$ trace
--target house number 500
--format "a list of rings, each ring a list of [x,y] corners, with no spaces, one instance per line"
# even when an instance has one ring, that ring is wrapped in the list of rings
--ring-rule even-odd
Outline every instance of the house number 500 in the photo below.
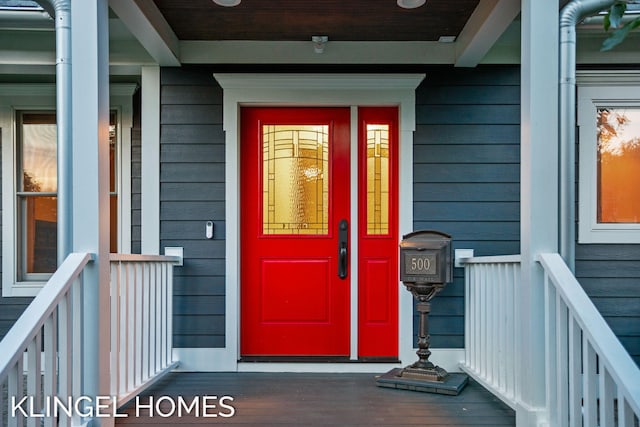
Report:
[[[430,260],[427,258],[419,258],[413,257],[411,260],[411,269],[414,271],[422,271],[420,270],[428,271],[430,268]]]

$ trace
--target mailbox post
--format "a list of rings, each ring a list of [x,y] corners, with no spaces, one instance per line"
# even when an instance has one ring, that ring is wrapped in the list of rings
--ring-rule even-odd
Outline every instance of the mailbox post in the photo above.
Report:
[[[397,368],[378,378],[377,382],[379,386],[455,395],[460,392],[469,379],[466,375],[457,373],[451,375],[444,369],[435,365],[428,360],[431,353],[429,349],[430,342],[428,316],[430,311],[430,300],[443,289],[445,285],[453,280],[453,266],[451,240],[451,236],[441,232],[426,230],[413,232],[404,236],[400,246],[400,280],[417,301],[416,308],[419,313],[418,351],[417,349],[418,361],[402,369]]]

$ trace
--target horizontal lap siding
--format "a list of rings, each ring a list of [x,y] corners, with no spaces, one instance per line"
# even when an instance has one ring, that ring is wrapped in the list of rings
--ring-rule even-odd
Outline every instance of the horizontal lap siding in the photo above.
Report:
[[[440,68],[427,71],[425,79],[416,92],[416,130],[414,136],[414,229],[436,229],[452,235],[453,248],[473,248],[476,256],[486,256],[519,253],[520,217],[520,105],[520,75],[518,67],[480,67],[475,69]],[[464,348],[464,275],[462,269],[455,269],[453,281],[433,301],[430,318],[431,345],[435,348]],[[417,331],[417,315],[414,319],[414,331]]]
[[[225,173],[224,135],[222,127],[222,90],[209,72],[176,68],[163,68],[161,72],[160,211],[160,229],[161,247],[174,246],[184,247],[184,267],[174,267],[174,346],[193,348],[220,348],[225,346],[225,205],[224,179]],[[214,222],[214,239],[205,239],[205,223],[210,220]]]
[[[640,366],[640,245],[618,244],[578,244],[576,250],[576,277],[623,345]]]

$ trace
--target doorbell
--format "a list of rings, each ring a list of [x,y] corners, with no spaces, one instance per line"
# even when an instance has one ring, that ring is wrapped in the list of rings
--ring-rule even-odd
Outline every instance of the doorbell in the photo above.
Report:
[[[205,231],[205,235],[207,239],[212,239],[214,235],[214,225],[213,221],[207,221],[206,224]]]

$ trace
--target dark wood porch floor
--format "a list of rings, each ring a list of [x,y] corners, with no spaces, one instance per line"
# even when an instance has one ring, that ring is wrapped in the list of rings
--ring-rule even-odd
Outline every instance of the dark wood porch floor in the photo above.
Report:
[[[164,418],[156,414],[149,418],[149,411],[140,405],[139,417],[135,417],[136,401],[131,402],[118,412],[129,415],[116,421],[118,426],[146,426],[159,424],[176,426],[197,424],[201,425],[262,426],[298,426],[305,427],[328,426],[431,426],[515,426],[515,414],[512,410],[472,380],[458,396],[450,396],[377,387],[373,374],[263,373],[170,373],[140,397],[140,403],[148,403],[149,395],[153,396],[155,402],[166,396],[160,406],[161,410],[165,415],[171,412],[172,403],[181,395],[186,403],[192,403],[195,396],[231,396],[233,400],[222,401],[210,400],[208,404],[219,404],[217,408],[207,412],[228,415],[233,411],[227,407],[232,406],[235,413],[230,417],[196,417],[192,414]]]

